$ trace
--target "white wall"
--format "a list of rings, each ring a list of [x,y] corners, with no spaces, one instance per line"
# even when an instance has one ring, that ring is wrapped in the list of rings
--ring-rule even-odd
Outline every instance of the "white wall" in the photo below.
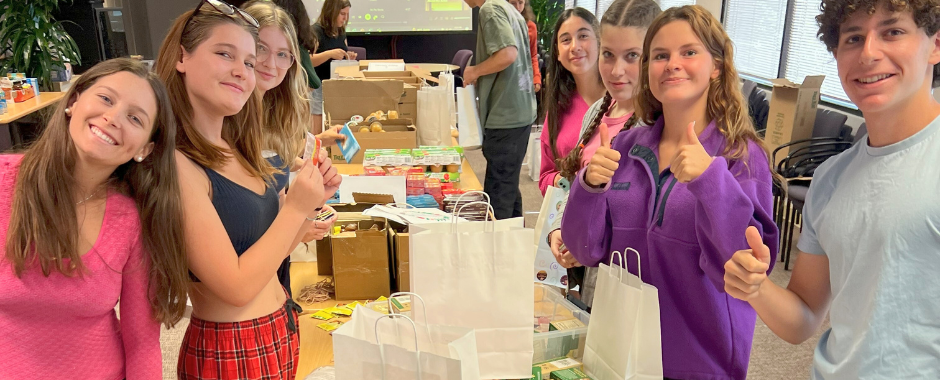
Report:
[[[696,4],[701,6],[705,8],[711,12],[717,19],[721,20],[722,0],[696,0]]]

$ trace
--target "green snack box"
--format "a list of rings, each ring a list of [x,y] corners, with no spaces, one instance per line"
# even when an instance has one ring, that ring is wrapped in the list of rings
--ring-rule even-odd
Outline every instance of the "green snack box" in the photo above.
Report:
[[[543,378],[541,370],[541,367],[537,366],[533,366],[532,369],[532,376],[529,380],[542,380]]]
[[[369,149],[364,152],[363,162],[363,166],[411,166],[413,162],[412,151],[409,149]]]
[[[550,379],[555,380],[594,380],[580,370],[576,368],[571,368],[567,369],[559,370],[551,373]]]

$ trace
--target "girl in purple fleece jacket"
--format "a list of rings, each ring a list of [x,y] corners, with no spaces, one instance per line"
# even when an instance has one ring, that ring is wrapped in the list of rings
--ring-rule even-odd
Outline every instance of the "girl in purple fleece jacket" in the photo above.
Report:
[[[641,253],[643,280],[659,289],[660,300],[664,375],[668,378],[693,379],[745,379],[756,317],[751,306],[724,293],[724,264],[735,251],[749,247],[742,233],[748,226],[756,226],[771,251],[770,265],[775,261],[778,231],[772,219],[772,176],[766,152],[749,119],[732,59],[732,43],[718,21],[700,5],[667,9],[649,27],[644,43],[636,111],[650,127],[638,127],[619,134],[612,145],[602,132],[603,143],[572,187],[561,231],[568,248],[580,263],[592,267],[609,260],[611,251],[632,247]],[[636,259],[630,256],[627,268],[637,274]]]

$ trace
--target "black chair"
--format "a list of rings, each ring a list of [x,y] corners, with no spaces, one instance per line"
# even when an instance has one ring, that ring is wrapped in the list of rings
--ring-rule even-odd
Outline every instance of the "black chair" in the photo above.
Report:
[[[463,72],[468,65],[471,60],[473,56],[473,52],[467,49],[463,49],[457,51],[452,61],[452,65],[458,66],[458,70],[453,73],[455,77],[455,86],[460,87],[462,86],[462,78]]]
[[[816,168],[827,159],[851,147],[853,142],[851,138],[851,127],[845,126],[846,115],[828,110],[818,109],[811,138],[791,142],[778,147],[771,153],[776,172],[784,178],[784,183],[774,183],[774,218],[780,230],[780,260],[785,263],[785,270],[789,269],[790,254],[794,225],[801,222],[803,204],[811,179]],[[787,156],[778,161],[778,153],[785,148],[789,148]]]
[[[865,122],[863,122],[859,127],[857,130],[856,129],[852,135],[851,133],[851,140],[849,140],[854,142],[852,143],[859,143],[857,142],[864,140],[862,139],[867,139],[867,126]]]
[[[749,112],[757,134],[761,137],[765,135],[769,113],[769,101],[765,92],[759,88],[755,88],[747,97]]]
[[[356,60],[366,60],[367,58],[367,51],[365,48],[361,47],[348,46],[348,51],[353,52],[357,54]]]

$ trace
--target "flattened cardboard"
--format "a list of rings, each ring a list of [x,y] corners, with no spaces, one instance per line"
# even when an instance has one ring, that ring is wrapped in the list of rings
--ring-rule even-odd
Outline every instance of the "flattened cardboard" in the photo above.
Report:
[[[390,293],[390,270],[387,237],[387,221],[383,218],[375,218],[359,215],[355,223],[359,224],[357,231],[338,234],[331,237],[333,256],[333,274],[337,300],[350,300],[375,299],[381,296],[389,297]],[[379,227],[377,231],[369,230],[374,225]]]
[[[773,80],[773,87],[764,141],[771,151],[783,144],[812,137],[816,114],[820,96],[820,88],[825,78],[825,75],[807,76],[800,85],[783,78]],[[789,148],[783,148],[777,155],[778,160],[786,156],[789,152]]]

